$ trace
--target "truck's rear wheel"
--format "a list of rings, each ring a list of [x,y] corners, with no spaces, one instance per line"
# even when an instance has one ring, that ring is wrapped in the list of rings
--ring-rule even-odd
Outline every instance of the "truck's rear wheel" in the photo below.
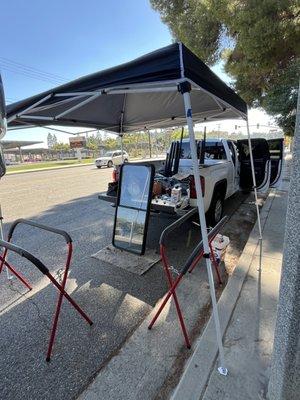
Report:
[[[220,221],[223,215],[224,205],[224,198],[221,193],[216,192],[213,198],[210,207],[207,213],[207,221],[209,225],[214,226]]]

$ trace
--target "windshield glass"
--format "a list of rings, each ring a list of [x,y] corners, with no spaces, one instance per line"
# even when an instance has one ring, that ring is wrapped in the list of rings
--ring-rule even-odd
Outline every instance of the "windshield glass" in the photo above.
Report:
[[[110,151],[108,152],[107,152],[103,155],[106,157],[111,157],[113,153],[114,152]]]
[[[205,145],[205,159],[224,160],[226,159],[226,155],[223,143],[219,142],[206,142]]]
[[[212,159],[219,160],[226,159],[226,155],[224,147],[222,143],[220,142],[206,142],[205,145],[205,159]],[[183,142],[181,148],[181,154],[180,158],[183,159],[191,159],[191,155],[190,142]],[[202,141],[197,140],[196,142],[197,144],[197,148],[198,158],[200,157],[201,143]]]
[[[191,153],[190,142],[188,141],[184,142],[183,141],[181,145],[181,149],[180,158],[183,159],[191,159]],[[196,141],[198,157],[199,157],[199,149],[200,151],[199,143],[201,142],[197,141]]]

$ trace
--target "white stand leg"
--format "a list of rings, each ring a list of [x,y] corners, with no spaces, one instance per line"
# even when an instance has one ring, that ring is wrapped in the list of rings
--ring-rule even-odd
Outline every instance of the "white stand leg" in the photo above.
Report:
[[[258,270],[261,270],[262,264],[262,232],[260,216],[259,206],[257,193],[255,173],[253,156],[252,149],[251,138],[249,124],[248,118],[246,121],[248,138],[248,142],[250,159],[251,168],[252,174],[252,178],[254,190],[255,200],[256,209],[258,225],[259,233],[259,244],[260,248],[259,261],[259,265]]]
[[[202,194],[202,190],[200,182],[200,174],[197,153],[193,122],[190,95],[189,91],[183,92],[185,110],[189,133],[194,177],[197,196],[197,203],[204,250],[204,256],[206,259],[206,264],[209,282],[211,299],[213,308],[213,315],[215,324],[217,341],[219,350],[220,360],[220,365],[218,368],[219,373],[226,376],[228,372],[225,366],[225,361],[219,317],[217,304],[212,269],[210,257],[209,258],[210,251],[207,233],[207,228],[205,216],[204,205]]]

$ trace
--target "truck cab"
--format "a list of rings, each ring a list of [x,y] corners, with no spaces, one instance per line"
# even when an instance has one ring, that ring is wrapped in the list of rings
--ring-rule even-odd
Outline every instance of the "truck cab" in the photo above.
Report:
[[[197,144],[199,163],[200,175],[204,176],[208,176],[208,173],[213,174],[218,181],[225,179],[226,181],[226,191],[225,198],[229,197],[239,189],[239,168],[237,147],[233,141],[222,139],[209,139],[205,141],[205,145],[203,163],[200,162],[200,156],[202,141],[198,139]],[[182,142],[179,166],[179,171],[192,171],[192,164],[189,139],[184,139]]]

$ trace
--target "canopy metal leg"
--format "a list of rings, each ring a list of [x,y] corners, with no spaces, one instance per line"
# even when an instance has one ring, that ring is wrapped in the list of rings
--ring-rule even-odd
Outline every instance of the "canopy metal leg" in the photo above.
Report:
[[[225,366],[225,361],[219,317],[217,304],[210,256],[210,250],[208,238],[203,199],[202,194],[202,190],[200,182],[200,175],[195,138],[192,114],[191,102],[189,88],[182,85],[181,92],[183,95],[186,117],[189,132],[193,169],[194,177],[196,189],[198,210],[199,214],[201,231],[204,251],[204,256],[206,259],[206,264],[209,282],[210,292],[213,309],[213,315],[215,323],[217,341],[219,350],[220,360],[220,365],[218,368],[219,373],[226,376],[228,372]]]
[[[253,185],[255,198],[255,202],[257,217],[259,233],[259,248],[260,246],[259,255],[259,270],[261,270],[262,264],[262,230],[261,226],[260,213],[258,200],[256,182],[254,163],[252,149],[250,131],[248,117],[246,120],[248,139],[249,152],[250,160],[252,175]]]

